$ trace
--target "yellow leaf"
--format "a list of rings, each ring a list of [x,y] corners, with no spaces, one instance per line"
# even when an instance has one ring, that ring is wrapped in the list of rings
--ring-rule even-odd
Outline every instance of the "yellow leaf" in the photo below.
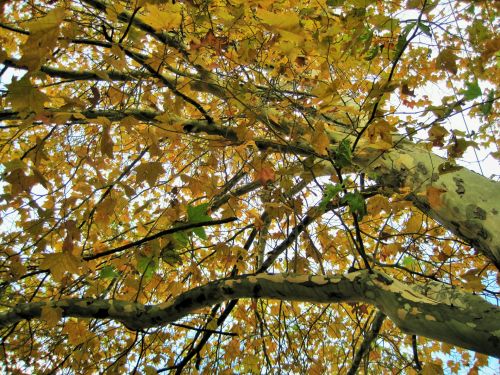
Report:
[[[257,356],[250,354],[251,355],[246,355],[243,359],[242,364],[245,371],[254,374],[260,374],[259,360]]]
[[[328,155],[328,148],[330,145],[330,140],[325,131],[323,125],[317,125],[311,138],[311,145],[315,151],[316,152],[321,155]]]
[[[443,370],[441,365],[434,363],[426,363],[423,367],[422,371],[422,375],[441,375],[443,374]]]
[[[486,288],[485,287],[482,283],[480,278],[477,277],[473,279],[469,279],[463,286],[466,290],[470,290],[476,292],[480,292],[484,290]]]
[[[125,93],[118,89],[112,86],[111,86],[108,91],[107,93],[109,97],[112,104],[115,105],[119,104],[124,101],[124,100],[126,97]]]
[[[261,19],[265,23],[273,28],[285,30],[292,30],[296,29],[300,27],[300,20],[296,12],[291,11],[285,12],[278,14],[259,8],[256,11],[257,17]]]
[[[70,253],[55,253],[53,254],[45,254],[43,260],[40,265],[40,269],[49,270],[53,277],[57,281],[61,281],[63,277],[66,272],[74,274],[80,274],[87,269],[86,268],[85,264],[75,256]]]
[[[117,203],[116,199],[109,196],[98,205],[95,214],[95,219],[96,223],[103,225],[107,225],[111,219],[114,212],[115,207]]]
[[[418,213],[413,213],[409,220],[407,221],[405,229],[405,232],[412,233],[418,233],[422,226],[422,215]]]
[[[43,306],[41,310],[41,316],[40,318],[46,322],[49,328],[50,327],[55,327],[60,320],[61,319],[63,310],[61,308],[48,306]]]
[[[82,343],[86,341],[90,338],[90,333],[87,328],[86,324],[82,322],[70,320],[65,325],[62,332],[68,334],[68,341],[70,345],[77,345]]]
[[[154,27],[155,29],[163,31],[168,31],[173,29],[177,29],[180,25],[182,21],[182,15],[181,17],[182,7],[178,4],[172,4],[169,2],[164,2],[160,10],[160,7],[156,5],[152,4],[147,4],[145,8],[147,13],[143,16],[143,20],[148,24]]]
[[[386,211],[384,212],[389,213],[391,212],[391,208],[389,202],[389,200],[385,197],[381,195],[377,194],[368,200],[367,206],[367,210],[369,214],[374,215],[378,214],[382,211]]]
[[[137,173],[135,182],[139,184],[146,180],[149,186],[155,186],[156,182],[161,174],[165,173],[164,169],[161,162],[143,162],[139,166],[135,168],[136,174]]]
[[[217,319],[215,318],[213,319],[208,323],[206,327],[208,330],[212,330],[212,331],[217,329]]]
[[[44,111],[44,103],[50,99],[47,96],[32,85],[29,78],[26,74],[19,82],[14,76],[12,83],[7,85],[8,91],[7,100],[11,105],[13,110],[19,112],[21,117],[25,117],[31,113],[39,114]]]
[[[415,165],[414,159],[409,155],[407,154],[402,154],[394,161],[395,167],[399,169],[404,169],[408,170],[412,169]]]
[[[17,169],[12,172],[3,178],[5,181],[11,184],[11,189],[10,193],[15,196],[23,192],[30,193],[31,188],[38,183],[38,179],[34,176],[29,176],[25,175],[23,170]]]
[[[58,44],[59,28],[64,19],[65,11],[63,8],[56,8],[49,12],[43,17],[29,23],[28,27],[30,34],[26,42],[21,48],[22,52],[22,56],[20,60],[20,64],[27,66],[30,71],[38,70],[51,50]]]

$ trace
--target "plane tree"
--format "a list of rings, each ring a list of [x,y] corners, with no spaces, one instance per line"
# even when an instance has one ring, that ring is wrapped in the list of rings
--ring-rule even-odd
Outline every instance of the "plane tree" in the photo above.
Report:
[[[1,127],[0,325],[2,340],[0,354],[5,372],[126,372],[315,373],[398,372],[435,374],[445,369],[479,371],[500,356],[500,311],[498,307],[500,252],[500,186],[495,177],[498,153],[497,92],[500,40],[495,24],[498,5],[488,1],[379,1],[371,0],[269,1],[213,0],[157,1],[152,0],[116,1],[93,0],[24,2],[14,0],[1,4],[0,23],[2,92]]]

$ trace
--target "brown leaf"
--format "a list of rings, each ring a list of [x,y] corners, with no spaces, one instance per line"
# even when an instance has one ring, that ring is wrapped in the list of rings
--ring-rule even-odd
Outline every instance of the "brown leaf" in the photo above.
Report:
[[[440,188],[439,188],[432,186],[428,186],[426,190],[426,196],[431,208],[436,209],[437,209],[441,208],[443,204],[442,201],[441,195],[448,190]]]
[[[457,66],[456,61],[458,58],[453,52],[450,48],[444,48],[439,54],[436,59],[436,66],[441,69],[449,72],[453,74],[457,74],[458,70]]]

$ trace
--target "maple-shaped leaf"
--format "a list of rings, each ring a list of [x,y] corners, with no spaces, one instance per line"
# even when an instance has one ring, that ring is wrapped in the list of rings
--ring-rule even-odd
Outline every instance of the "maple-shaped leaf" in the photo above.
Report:
[[[453,74],[457,74],[458,70],[458,68],[456,62],[458,58],[450,48],[444,48],[439,54],[436,59],[436,66],[441,69],[445,70]]]
[[[71,345],[78,345],[88,340],[92,335],[89,331],[86,324],[84,322],[80,321],[68,320],[70,321],[66,322],[62,331],[64,333],[68,335],[68,343]]]
[[[30,34],[26,42],[21,48],[22,52],[22,56],[20,60],[21,64],[27,66],[30,71],[38,70],[52,49],[57,45],[60,25],[64,21],[65,11],[63,8],[56,8],[47,13],[46,15],[29,23],[27,28],[30,30]]]
[[[166,172],[163,167],[161,162],[144,162],[135,168],[136,174],[136,183],[140,184],[145,180],[150,186],[154,186],[160,175]]]
[[[285,12],[278,14],[266,10],[259,7],[256,11],[256,16],[262,20],[262,22],[272,27],[273,28],[287,30],[296,30],[300,25],[300,20],[296,12],[292,11]]]
[[[466,82],[466,89],[465,89],[461,91],[464,95],[464,99],[467,100],[472,100],[480,96],[481,96],[482,92],[477,81],[478,80],[471,82]]]
[[[210,221],[213,219],[207,213],[208,203],[204,203],[197,206],[193,206],[189,205],[187,209],[188,219],[188,223],[197,223],[206,221]],[[203,227],[199,227],[192,230],[196,235],[202,239],[206,239],[206,233]]]
[[[364,197],[358,192],[353,192],[355,193],[347,193],[342,199],[342,201],[347,203],[349,206],[350,210],[352,213],[357,215],[359,219],[362,219],[364,215],[366,215],[367,211],[366,204]]]
[[[320,155],[328,155],[328,148],[330,144],[330,140],[324,129],[324,125],[320,125],[316,126],[311,138],[311,145],[316,152]]]
[[[148,24],[152,26],[156,29],[162,31],[168,31],[173,29],[177,29],[180,25],[182,21],[182,8],[180,4],[176,4],[168,2],[163,2],[161,7],[154,4],[147,4],[145,8],[147,13],[142,19]]]
[[[87,268],[83,262],[75,256],[70,253],[55,253],[53,254],[45,254],[43,260],[40,265],[40,269],[49,270],[53,277],[57,281],[61,281],[63,277],[66,272],[74,274],[81,274]]]
[[[30,193],[32,187],[39,182],[36,177],[31,175],[27,176],[22,169],[16,169],[5,176],[4,180],[11,184],[11,195],[15,196],[23,192]]]
[[[10,84],[6,85],[8,89],[7,100],[11,105],[13,110],[19,113],[21,117],[25,117],[31,113],[39,114],[44,111],[44,103],[50,99],[46,95],[36,88],[31,84],[29,76],[25,75],[22,79],[18,80],[14,77]]]

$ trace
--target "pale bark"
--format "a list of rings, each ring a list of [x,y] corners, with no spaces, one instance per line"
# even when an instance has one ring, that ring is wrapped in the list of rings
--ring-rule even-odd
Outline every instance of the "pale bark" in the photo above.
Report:
[[[143,305],[138,303],[112,300],[84,299],[66,299],[58,301],[21,304],[7,311],[0,313],[0,327],[27,320],[40,318],[43,306],[50,306],[62,309],[62,316],[105,319],[111,319],[121,322],[130,329],[138,330],[167,324],[175,321],[199,309],[229,300],[244,298],[263,298],[320,303],[349,302],[362,302],[374,305],[385,314],[404,332],[426,337],[482,353],[500,358],[500,308],[487,302],[478,296],[469,294],[441,283],[430,281],[424,285],[407,285],[378,271],[371,272],[363,270],[344,275],[324,276],[268,274],[249,275],[216,281],[183,293],[173,300],[157,305]]]
[[[417,145],[407,141],[401,140],[392,148],[386,151],[366,150],[365,154],[359,154],[355,161],[360,167],[364,168],[383,186],[399,188],[406,187],[410,189],[408,197],[419,209],[434,219],[450,231],[467,242],[487,257],[500,269],[500,183],[489,179],[466,168],[453,166],[445,159]]]

